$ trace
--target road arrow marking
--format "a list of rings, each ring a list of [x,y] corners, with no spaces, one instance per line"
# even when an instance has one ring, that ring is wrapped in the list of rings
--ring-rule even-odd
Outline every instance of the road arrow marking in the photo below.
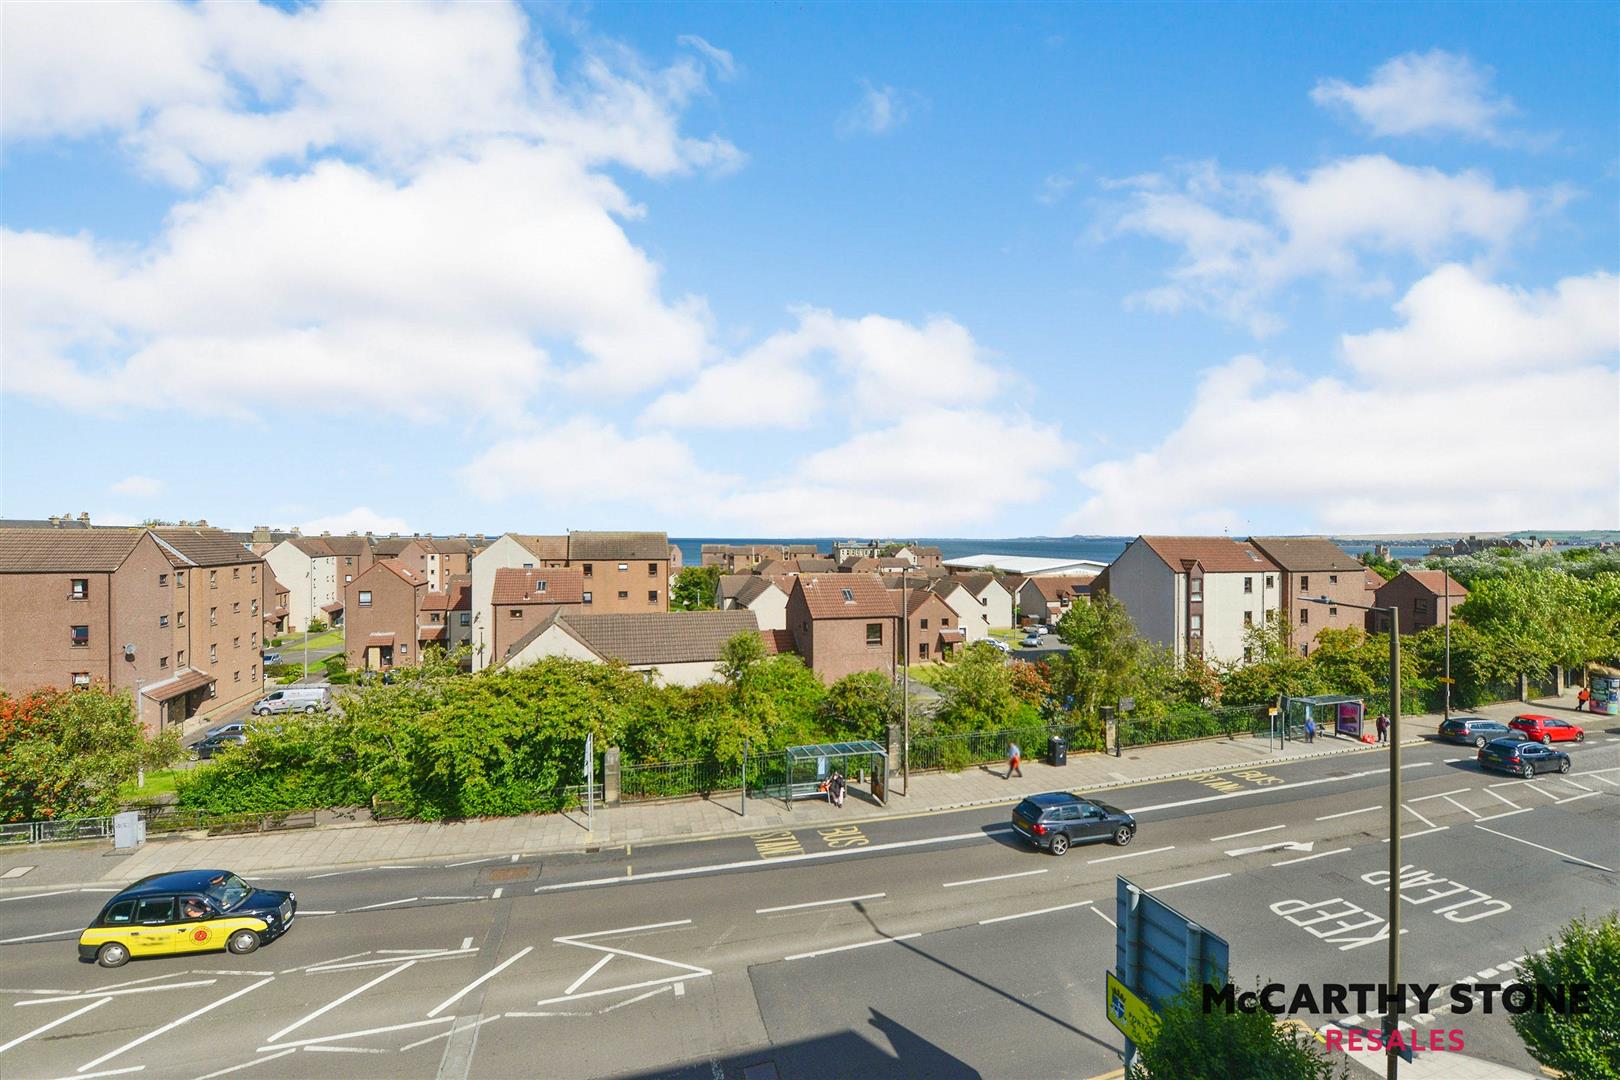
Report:
[[[1282,850],[1289,850],[1303,852],[1312,852],[1314,845],[1314,841],[1309,842],[1281,842],[1245,848],[1235,849],[1226,851],[1227,855],[1234,857],[1257,853]]]

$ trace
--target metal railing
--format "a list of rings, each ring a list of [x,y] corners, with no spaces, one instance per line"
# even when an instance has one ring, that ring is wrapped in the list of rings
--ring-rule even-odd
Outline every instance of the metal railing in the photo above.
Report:
[[[1267,705],[1256,705],[1210,709],[1190,710],[1158,717],[1126,717],[1119,720],[1117,727],[1120,747],[1127,748],[1226,736],[1230,738],[1241,735],[1264,736],[1271,732]],[[1297,734],[1303,739],[1303,726]]]
[[[58,820],[0,824],[0,846],[27,844],[37,844],[75,840],[107,838],[113,835],[113,819],[109,817],[90,817]]]

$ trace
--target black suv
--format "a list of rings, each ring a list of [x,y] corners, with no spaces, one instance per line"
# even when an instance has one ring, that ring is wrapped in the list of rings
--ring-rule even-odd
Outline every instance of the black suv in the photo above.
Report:
[[[1529,741],[1520,736],[1492,740],[1478,751],[1478,760],[1481,767],[1520,775],[1529,780],[1540,772],[1555,771],[1567,774],[1571,768],[1571,760],[1568,754],[1550,748],[1540,743]]]
[[[1064,855],[1071,845],[1106,840],[1121,846],[1130,844],[1138,825],[1132,815],[1111,805],[1093,801],[1067,792],[1037,794],[1023,800],[1013,811],[1012,824],[1015,831],[1036,846],[1059,856]]]
[[[1438,731],[1439,736],[1446,741],[1483,747],[1490,740],[1515,736],[1516,732],[1505,723],[1476,716],[1454,716],[1440,724]]]

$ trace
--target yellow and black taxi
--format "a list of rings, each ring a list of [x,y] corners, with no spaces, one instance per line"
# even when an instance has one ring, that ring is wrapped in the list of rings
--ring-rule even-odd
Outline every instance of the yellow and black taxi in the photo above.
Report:
[[[298,904],[291,892],[256,889],[234,873],[222,870],[193,870],[158,874],[141,879],[112,897],[78,941],[79,959],[113,969],[127,963],[129,958],[226,950],[244,956],[285,933],[291,927]]]

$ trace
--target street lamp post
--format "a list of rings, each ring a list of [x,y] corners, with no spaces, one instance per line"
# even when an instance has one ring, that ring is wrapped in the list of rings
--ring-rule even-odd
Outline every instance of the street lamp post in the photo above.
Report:
[[[1399,984],[1400,890],[1401,848],[1400,826],[1401,782],[1400,759],[1400,656],[1398,608],[1362,605],[1332,601],[1326,595],[1319,597],[1301,597],[1305,602],[1385,613],[1389,619],[1390,650],[1389,655],[1389,817],[1387,989],[1392,995]],[[1397,1004],[1393,998],[1382,1023],[1383,1039],[1386,1049],[1386,1080],[1396,1080],[1399,1059],[1398,1051],[1389,1044],[1398,1027]]]
[[[1443,706],[1443,716],[1445,720],[1450,720],[1451,674],[1451,636],[1450,631],[1451,611],[1449,587],[1450,582],[1449,571],[1442,566],[1444,581],[1444,604],[1445,670]]]
[[[902,572],[902,663],[903,737],[902,758],[903,796],[909,796],[909,598],[909,572]]]

